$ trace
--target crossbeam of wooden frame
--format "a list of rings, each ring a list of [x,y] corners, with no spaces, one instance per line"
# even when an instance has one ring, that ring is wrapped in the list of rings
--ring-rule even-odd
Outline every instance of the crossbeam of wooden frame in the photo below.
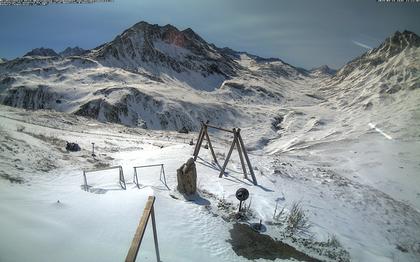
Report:
[[[159,251],[157,234],[155,217],[154,208],[155,196],[149,196],[141,218],[133,239],[127,255],[125,261],[128,262],[133,262],[136,260],[142,240],[150,217],[152,218],[152,222],[154,241],[155,244],[156,260],[160,262],[160,256]]]
[[[246,179],[248,179],[246,165],[250,174],[252,178],[254,185],[257,185],[257,181],[250,161],[242,138],[240,133],[241,129],[239,128],[234,128],[230,130],[218,127],[211,125],[207,122],[206,123],[202,122],[200,130],[195,149],[193,155],[195,160],[197,159],[200,150],[204,139],[206,139],[211,153],[214,161],[219,167],[221,170],[219,175],[220,179],[223,175],[227,166],[229,160],[236,145],[239,156],[243,172]],[[220,166],[216,157],[208,132],[208,128],[211,128],[226,132],[233,133],[233,139],[232,143],[225,160],[223,166]]]

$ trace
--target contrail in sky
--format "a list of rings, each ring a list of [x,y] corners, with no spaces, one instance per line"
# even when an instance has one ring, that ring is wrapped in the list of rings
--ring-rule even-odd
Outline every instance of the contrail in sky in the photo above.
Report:
[[[366,49],[371,49],[373,48],[367,45],[354,40],[351,41],[358,46],[359,46]]]

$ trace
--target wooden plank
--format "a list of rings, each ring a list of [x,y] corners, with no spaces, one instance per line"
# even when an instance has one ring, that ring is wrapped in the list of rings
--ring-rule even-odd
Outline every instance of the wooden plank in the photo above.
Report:
[[[219,175],[219,179],[220,178],[223,176],[224,172],[229,160],[234,148],[235,144],[236,133],[234,132],[233,131],[234,135],[234,138],[231,146],[225,161],[223,166]]]
[[[247,174],[245,166],[244,159],[242,154],[243,152],[242,153],[242,148],[239,142],[238,136],[239,136],[240,129],[238,128],[236,132],[237,135],[235,136],[235,140],[237,148],[241,163],[242,169],[243,169],[244,177],[247,178]]]
[[[148,220],[153,209],[153,206],[155,201],[155,197],[153,196],[149,196],[141,218],[133,239],[125,261],[128,262],[133,262],[135,261],[138,254],[139,249],[144,235]]]
[[[249,171],[253,180],[254,185],[257,185],[257,181],[255,177],[255,175],[252,168],[248,155],[245,147],[241,136],[239,132],[238,133],[238,138],[243,152],[245,157],[246,163],[247,161]]]

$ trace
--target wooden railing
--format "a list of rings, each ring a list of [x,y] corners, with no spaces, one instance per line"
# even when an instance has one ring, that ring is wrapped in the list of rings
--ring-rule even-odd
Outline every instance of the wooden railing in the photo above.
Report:
[[[154,240],[155,246],[156,258],[158,262],[160,262],[160,259],[158,243],[156,227],[156,223],[155,219],[154,208],[155,196],[149,196],[141,218],[133,239],[125,261],[128,262],[134,262],[138,254],[139,250],[146,228],[150,216],[152,219],[152,223]]]

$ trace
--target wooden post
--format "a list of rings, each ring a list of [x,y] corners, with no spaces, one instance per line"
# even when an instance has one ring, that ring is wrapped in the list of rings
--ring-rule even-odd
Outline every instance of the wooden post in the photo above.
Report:
[[[206,126],[205,128],[205,132],[206,138],[208,142],[209,147],[214,160],[216,164],[220,167],[219,163],[218,162],[212,146],[212,144],[210,140],[210,138],[208,134],[208,130]]]
[[[134,262],[136,259],[145,231],[148,221],[150,216],[152,216],[152,221],[153,231],[157,261],[160,262],[160,256],[159,252],[157,234],[155,218],[154,212],[154,208],[155,196],[149,196],[141,218],[133,239],[129,250],[125,260],[127,262]]]
[[[236,145],[240,159],[245,179],[247,179],[247,174],[245,166],[244,159],[242,153],[243,155],[243,150],[239,142],[239,138],[240,128],[236,129],[236,134],[235,139]]]
[[[257,185],[257,181],[255,177],[255,175],[252,168],[248,155],[241,136],[239,132],[238,134],[238,138],[247,163],[248,164],[248,168],[250,173],[253,180],[254,185]]]
[[[225,160],[224,164],[219,175],[219,179],[220,178],[223,176],[224,172],[225,169],[227,165],[233,150],[235,145],[236,139],[235,141],[236,137],[236,132],[233,132],[234,136],[234,138],[231,146],[227,156]]]

